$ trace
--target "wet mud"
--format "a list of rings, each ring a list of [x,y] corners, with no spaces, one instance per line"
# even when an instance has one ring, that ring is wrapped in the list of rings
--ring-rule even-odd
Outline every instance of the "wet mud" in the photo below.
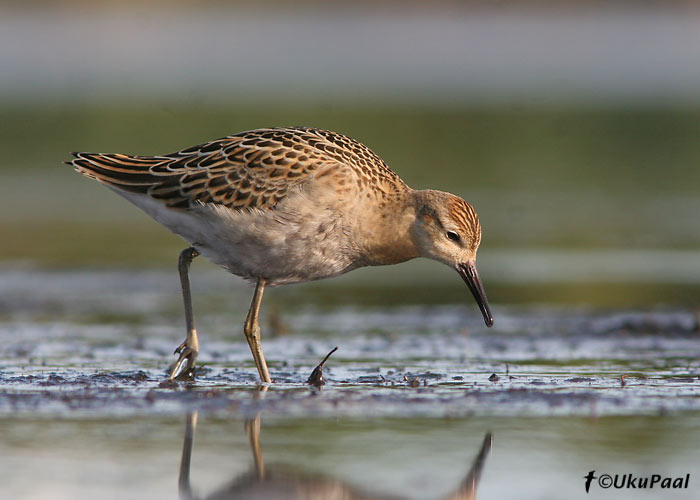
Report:
[[[263,326],[263,344],[274,382],[263,398],[257,395],[257,376],[239,326],[237,311],[222,311],[229,296],[242,297],[240,311],[244,310],[247,288],[227,288],[216,276],[199,284],[205,294],[199,313],[202,347],[193,381],[170,383],[166,381],[172,350],[183,334],[178,297],[167,274],[109,274],[110,287],[104,290],[105,275],[98,273],[30,273],[24,281],[44,285],[31,297],[6,284],[1,291],[0,414],[170,414],[185,411],[233,411],[242,416],[259,413],[304,416],[340,416],[591,415],[648,415],[700,410],[700,336],[696,312],[678,310],[610,311],[547,307],[494,307],[499,322],[489,331],[480,324],[478,315],[465,305],[418,306],[328,307],[313,302],[296,308],[274,309]],[[335,345],[340,348],[323,366],[324,385],[306,385],[315,366]],[[265,335],[266,325],[283,323],[288,335]]]

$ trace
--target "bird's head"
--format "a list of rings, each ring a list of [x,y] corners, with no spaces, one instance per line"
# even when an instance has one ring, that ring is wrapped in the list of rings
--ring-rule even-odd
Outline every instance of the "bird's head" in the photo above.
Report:
[[[411,237],[420,255],[443,263],[456,270],[469,287],[479,306],[487,326],[493,326],[493,319],[483,287],[476,269],[476,253],[481,241],[481,224],[474,208],[461,198],[445,192],[431,190],[415,191],[416,207],[416,218],[411,228]]]

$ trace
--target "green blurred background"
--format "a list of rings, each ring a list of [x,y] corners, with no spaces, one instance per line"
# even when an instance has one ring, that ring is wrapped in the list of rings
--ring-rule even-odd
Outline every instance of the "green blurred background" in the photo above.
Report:
[[[328,128],[360,140],[376,152],[413,187],[442,189],[461,195],[477,207],[485,230],[478,264],[493,303],[544,302],[586,303],[601,306],[695,305],[700,289],[700,77],[693,3],[671,2],[658,11],[635,2],[593,3],[584,9],[574,3],[506,2],[493,9],[473,2],[323,4],[315,2],[266,4],[200,2],[108,5],[77,2],[0,4],[0,163],[0,256],[5,266],[56,269],[173,267],[183,242],[113,193],[62,165],[72,150],[158,155],[255,127],[301,125]],[[391,296],[397,301],[464,301],[457,277],[434,264],[417,262],[386,269],[368,269],[308,290],[340,285],[359,301]]]

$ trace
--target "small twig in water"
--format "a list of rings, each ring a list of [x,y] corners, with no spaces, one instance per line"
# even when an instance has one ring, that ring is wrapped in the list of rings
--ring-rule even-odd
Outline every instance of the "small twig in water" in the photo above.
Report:
[[[337,346],[330,351],[320,363],[316,366],[307,380],[307,384],[317,386],[315,387],[320,387],[326,383],[322,373],[322,369],[324,364],[333,353],[338,350]]]

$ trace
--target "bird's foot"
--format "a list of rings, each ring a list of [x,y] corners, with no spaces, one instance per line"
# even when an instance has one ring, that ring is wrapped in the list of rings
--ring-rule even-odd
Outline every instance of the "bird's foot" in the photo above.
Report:
[[[194,379],[194,368],[198,353],[198,347],[191,345],[186,340],[175,349],[174,354],[179,354],[179,358],[173,365],[170,375],[169,380],[181,381]]]
[[[187,340],[185,340],[174,350],[173,354],[180,354],[187,346]]]

